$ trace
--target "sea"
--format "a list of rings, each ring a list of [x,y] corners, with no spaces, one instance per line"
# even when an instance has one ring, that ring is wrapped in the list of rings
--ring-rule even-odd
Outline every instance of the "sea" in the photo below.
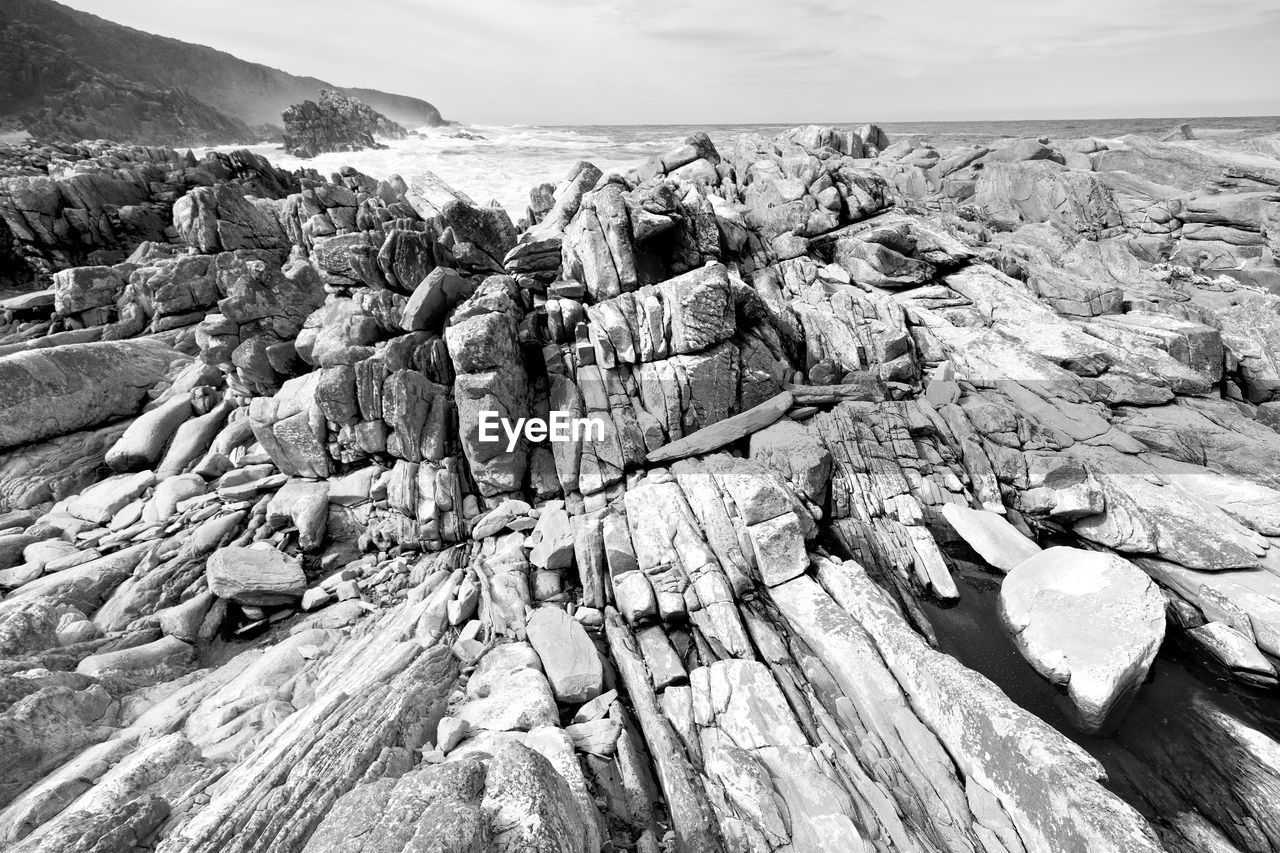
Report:
[[[388,142],[388,149],[325,154],[306,161],[287,154],[277,142],[194,149],[198,157],[208,150],[230,150],[247,147],[286,169],[313,167],[325,175],[349,165],[380,180],[396,173],[406,177],[428,169],[481,204],[496,200],[517,220],[527,209],[530,189],[544,182],[557,183],[577,161],[588,160],[605,171],[625,171],[675,146],[695,131],[705,131],[719,148],[729,150],[738,136],[749,132],[771,136],[802,123],[791,124],[510,126],[467,124],[420,128],[407,139]],[[1044,136],[1061,139],[1088,137],[1114,139],[1131,133],[1157,137],[1184,123],[1190,124],[1198,140],[1231,142],[1280,133],[1280,117],[1150,118],[1122,119],[880,123],[892,141],[906,137],[929,141],[940,148],[958,148],[1015,138]],[[864,122],[818,122],[810,122],[854,129]]]

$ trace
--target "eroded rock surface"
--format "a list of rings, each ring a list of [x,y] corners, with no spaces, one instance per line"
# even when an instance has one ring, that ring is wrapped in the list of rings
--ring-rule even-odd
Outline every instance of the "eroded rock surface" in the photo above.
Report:
[[[606,850],[1184,853],[1280,850],[1280,749],[1269,712],[1280,656],[1280,319],[1275,294],[1276,171],[1190,141],[1028,139],[964,150],[890,139],[873,125],[746,135],[720,148],[702,133],[622,175],[577,163],[559,184],[536,187],[523,222],[425,172],[378,181],[353,169],[287,174],[242,151],[194,160],[162,149],[67,148],[74,174],[47,178],[54,154],[35,155],[0,187],[11,265],[46,288],[0,304],[0,755],[0,846],[19,851],[244,851]],[[498,425],[560,416],[578,426],[563,433]],[[1076,742],[1050,701],[1062,698],[1092,737]],[[978,617],[997,586],[1008,638]]]

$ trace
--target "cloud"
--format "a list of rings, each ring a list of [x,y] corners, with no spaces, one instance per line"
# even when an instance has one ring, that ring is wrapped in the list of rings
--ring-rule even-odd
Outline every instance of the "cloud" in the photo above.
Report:
[[[1196,0],[1079,0],[1070,4],[1021,0],[984,0],[980,5],[952,0],[896,0],[891,13],[862,0],[692,0],[674,9],[642,0],[617,0],[602,5],[609,17],[634,23],[637,36],[671,45],[725,53],[738,52],[789,57],[811,54],[816,60],[842,50],[854,65],[920,69],[944,68],[960,61],[996,64],[1019,58],[1101,54],[1114,50],[1153,49],[1172,38],[1275,25],[1280,19],[1280,0],[1240,0],[1227,4],[1211,4]]]
[[[869,0],[485,0],[363,0],[354,14],[346,0],[221,0],[219,15],[196,14],[209,0],[63,0],[121,23],[213,46],[298,73],[426,97],[451,117],[490,123],[704,122],[1107,115],[1177,111],[1169,105],[1252,104],[1252,111],[1280,112],[1280,92],[1272,82],[1280,72],[1280,0],[1239,0],[1215,4],[1197,0],[979,0],[896,0],[891,4]],[[253,29],[220,24],[248,19],[262,23]],[[1250,57],[1249,74],[1240,73],[1242,56]]]

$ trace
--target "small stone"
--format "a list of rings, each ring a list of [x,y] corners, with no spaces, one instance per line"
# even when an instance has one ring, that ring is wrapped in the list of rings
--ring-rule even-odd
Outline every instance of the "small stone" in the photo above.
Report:
[[[617,739],[621,732],[621,725],[619,721],[607,718],[598,718],[593,720],[569,725],[565,728],[565,732],[573,742],[575,750],[601,756],[608,756],[614,754]]]
[[[484,644],[474,639],[458,639],[451,648],[452,652],[457,659],[465,665],[472,664],[479,660],[486,650]]]
[[[465,720],[450,716],[446,716],[440,719],[437,729],[436,748],[442,753],[446,755],[470,733],[471,725]]]
[[[603,693],[582,705],[572,719],[572,723],[582,723],[601,718],[607,714],[613,702],[618,695],[616,690],[610,690]]]
[[[325,606],[333,600],[333,596],[327,591],[320,587],[313,587],[306,590],[302,596],[301,607],[304,611],[311,611]]]
[[[563,588],[562,580],[560,575],[557,571],[540,570],[534,573],[531,591],[534,601],[549,601],[560,595]]]
[[[603,625],[604,621],[604,615],[602,611],[595,608],[582,606],[576,608],[573,614],[573,618],[585,627],[599,627]]]

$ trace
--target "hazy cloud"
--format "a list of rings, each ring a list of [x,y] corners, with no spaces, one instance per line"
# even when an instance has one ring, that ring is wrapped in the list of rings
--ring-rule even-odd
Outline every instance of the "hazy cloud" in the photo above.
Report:
[[[1280,113],[1280,0],[1235,0],[1223,4],[1194,0],[1079,0],[1069,3],[1034,0],[897,0],[891,5],[853,0],[369,0],[353,5],[345,0],[129,0],[63,0],[74,6],[135,27],[227,50],[248,59],[344,84],[369,86],[426,97],[452,118],[487,123],[618,123],[1066,117]]]

